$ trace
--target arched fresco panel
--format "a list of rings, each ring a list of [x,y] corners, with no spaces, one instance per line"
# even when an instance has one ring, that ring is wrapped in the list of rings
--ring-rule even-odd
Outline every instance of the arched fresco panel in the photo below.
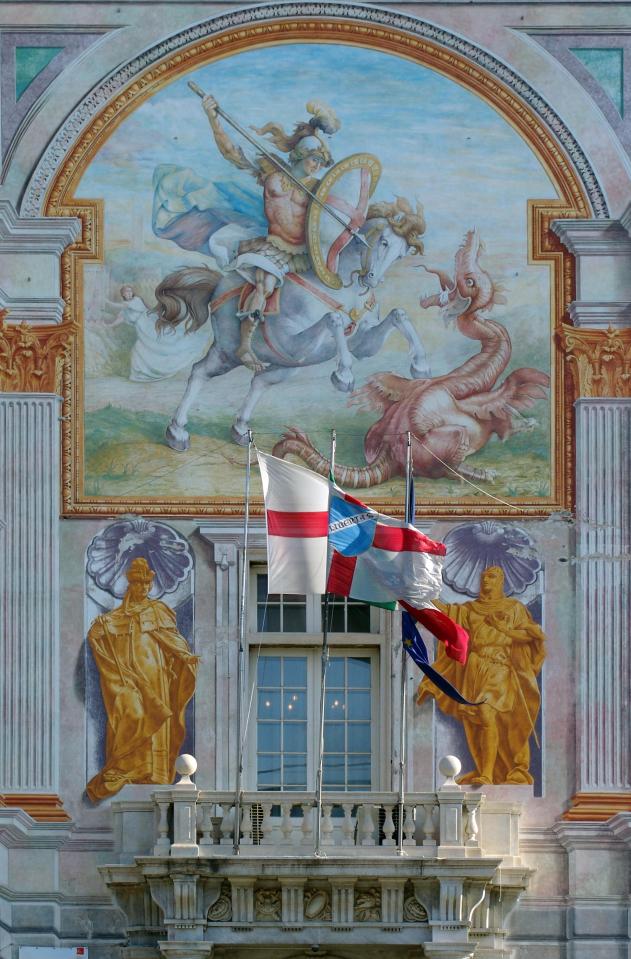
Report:
[[[506,512],[508,503],[528,506],[536,515],[569,504],[568,436],[564,378],[552,335],[573,295],[573,265],[548,229],[553,217],[587,215],[585,200],[563,153],[515,99],[462,59],[426,44],[412,53],[395,34],[379,45],[368,35],[352,37],[349,23],[336,43],[288,37],[283,44],[234,37],[164,62],[99,115],[63,168],[50,195],[48,211],[82,216],[84,242],[66,257],[65,290],[79,324],[65,447],[65,511],[231,512],[241,507],[246,430],[251,429],[260,448],[295,457],[325,473],[329,430],[337,429],[338,461],[352,467],[345,479],[373,503],[402,502],[405,434],[412,432],[419,508],[434,513]],[[278,232],[270,182],[283,181],[296,236],[280,237],[275,275],[261,238]],[[328,208],[306,216],[305,185],[313,194],[326,171],[332,182],[320,199]],[[335,165],[358,155],[370,181],[365,191]],[[308,171],[296,151],[310,139],[321,152],[317,169]],[[199,93],[213,93],[225,117],[210,123]],[[317,248],[331,268],[323,281],[312,272]],[[277,289],[252,292],[258,266]],[[310,121],[292,145],[280,134]],[[284,164],[307,183],[296,185],[276,167]],[[342,230],[349,216],[358,237]],[[262,156],[247,135],[274,156]]]

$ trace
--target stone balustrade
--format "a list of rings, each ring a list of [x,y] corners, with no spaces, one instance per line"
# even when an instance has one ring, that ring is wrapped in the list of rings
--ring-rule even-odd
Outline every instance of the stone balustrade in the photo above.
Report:
[[[173,786],[156,788],[149,797],[133,786],[113,806],[118,863],[101,867],[103,877],[128,921],[128,958],[169,955],[192,959],[239,946],[271,947],[281,941],[289,950],[305,946],[348,947],[382,943],[392,955],[422,944],[426,954],[452,959],[467,959],[476,949],[486,957],[504,956],[505,920],[527,883],[530,872],[521,865],[518,846],[517,811],[514,804],[486,803],[481,793],[465,791],[453,781],[460,764],[452,758],[440,762],[447,781],[435,792],[410,792],[404,796],[401,844],[398,831],[399,798],[396,792],[323,793],[319,855],[315,854],[315,805],[313,792],[242,792],[238,805],[232,792],[198,789],[190,778],[197,765],[192,757],[179,757],[180,780]],[[235,849],[235,816],[239,813],[239,844]]]

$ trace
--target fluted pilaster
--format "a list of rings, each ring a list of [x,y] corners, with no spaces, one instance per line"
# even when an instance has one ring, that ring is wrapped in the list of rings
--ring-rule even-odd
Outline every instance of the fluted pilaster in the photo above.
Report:
[[[0,565],[0,714],[4,725],[0,742],[0,801],[15,806],[17,797],[8,794],[55,794],[58,786],[59,588],[58,563],[59,466],[59,429],[60,399],[55,394],[0,394],[0,541],[2,545],[2,561]],[[68,818],[59,809],[56,818]],[[40,796],[40,807],[43,800],[57,797]]]
[[[630,660],[628,638],[631,615],[631,565],[628,561],[631,529],[631,399],[580,398],[576,403],[577,479],[576,483],[578,632],[577,668],[580,681],[577,720],[577,761],[579,794],[566,818],[607,819],[621,806],[629,807],[629,797],[620,795],[631,787],[629,711]]]

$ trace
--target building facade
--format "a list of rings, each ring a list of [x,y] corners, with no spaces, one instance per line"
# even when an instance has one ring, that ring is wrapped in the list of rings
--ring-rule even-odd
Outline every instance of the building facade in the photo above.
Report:
[[[30,947],[83,948],[92,959],[356,957],[619,959],[630,955],[629,576],[631,417],[631,185],[628,70],[629,6],[624,3],[268,3],[6,2],[0,10],[0,596],[0,958],[28,959]],[[438,669],[475,705],[456,705],[404,658],[400,615],[358,600],[268,591],[265,515],[254,447],[328,476],[333,430],[338,484],[381,512],[403,516],[408,441],[412,451],[418,529],[447,546],[439,604],[470,632],[469,660],[457,665],[423,632]],[[326,619],[330,648],[324,713],[323,802],[317,807],[322,634]]]

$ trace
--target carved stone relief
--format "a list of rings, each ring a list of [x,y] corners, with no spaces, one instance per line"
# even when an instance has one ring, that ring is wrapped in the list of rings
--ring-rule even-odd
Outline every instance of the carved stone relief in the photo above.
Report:
[[[255,893],[255,919],[258,921],[280,921],[281,917],[281,892],[279,888],[273,889],[258,889]]]
[[[372,887],[368,889],[357,889],[355,892],[355,899],[354,914],[355,920],[360,922],[365,921],[369,922],[381,920],[381,893],[378,887]]]
[[[304,917],[309,920],[316,921],[331,921],[331,901],[329,891],[321,888],[309,888],[305,890],[304,899]]]

